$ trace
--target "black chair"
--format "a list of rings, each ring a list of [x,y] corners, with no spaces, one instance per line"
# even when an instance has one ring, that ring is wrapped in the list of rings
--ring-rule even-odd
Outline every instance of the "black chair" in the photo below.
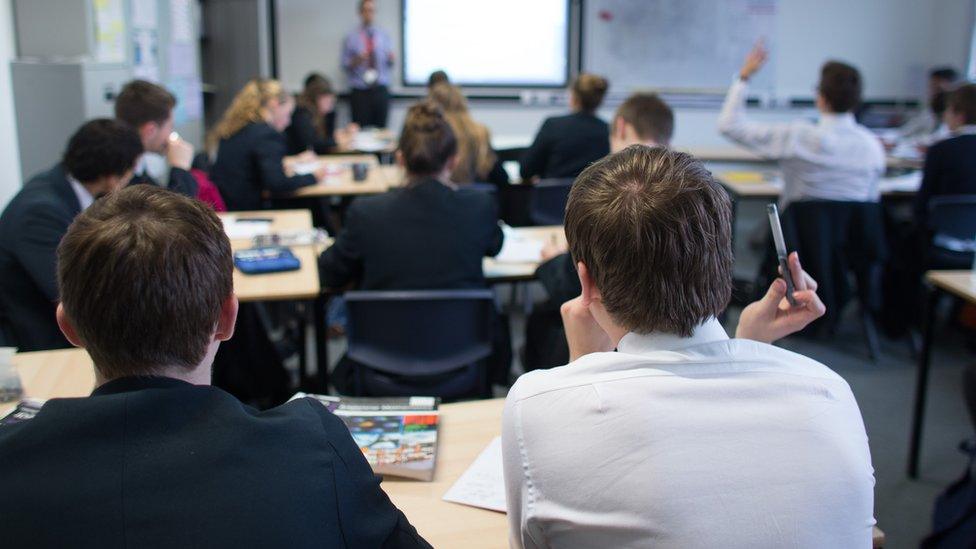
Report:
[[[560,225],[564,223],[566,206],[574,178],[561,178],[559,179],[543,179],[532,185],[530,193],[530,206],[529,217],[533,224],[541,226],[550,225]]]
[[[353,291],[345,293],[348,315],[348,348],[346,356],[354,363],[353,383],[356,394],[376,396],[437,396],[447,400],[468,396],[488,397],[487,361],[493,350],[494,294],[490,289],[463,290],[381,291]]]
[[[929,269],[968,269],[972,267],[976,245],[976,195],[945,195],[932,198],[928,206],[928,224],[932,234],[926,265]]]
[[[827,308],[827,314],[805,330],[825,334],[833,333],[837,328],[844,308],[851,298],[850,278],[852,274],[855,283],[854,294],[859,302],[863,330],[871,359],[876,360],[880,354],[877,320],[882,304],[881,281],[887,252],[881,204],[874,202],[812,200],[795,202],[788,206],[782,216],[783,229],[787,247],[798,252],[804,268],[819,283],[818,294]],[[757,291],[765,289],[776,274],[775,254],[770,248],[765,268],[766,278],[760,281]]]

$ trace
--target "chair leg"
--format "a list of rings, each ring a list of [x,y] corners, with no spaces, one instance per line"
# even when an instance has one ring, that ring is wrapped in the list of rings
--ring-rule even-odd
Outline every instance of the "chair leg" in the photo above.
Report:
[[[862,308],[861,314],[864,332],[870,358],[873,362],[877,362],[880,357],[880,346],[878,333],[876,324],[872,313],[866,309]]]

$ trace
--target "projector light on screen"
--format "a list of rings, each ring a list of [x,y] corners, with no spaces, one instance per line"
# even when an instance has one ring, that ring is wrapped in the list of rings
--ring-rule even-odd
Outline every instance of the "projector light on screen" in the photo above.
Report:
[[[470,86],[560,87],[567,85],[568,65],[569,0],[403,0],[403,64],[404,86],[424,86],[431,72],[444,69],[453,83]]]

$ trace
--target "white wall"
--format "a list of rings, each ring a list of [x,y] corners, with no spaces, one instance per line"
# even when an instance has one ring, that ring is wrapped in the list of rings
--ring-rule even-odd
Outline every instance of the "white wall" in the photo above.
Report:
[[[19,154],[14,113],[13,96],[10,74],[10,62],[15,56],[15,43],[12,0],[0,0],[0,208],[4,207],[12,196],[22,187],[22,181],[19,163]]]
[[[779,54],[777,66],[766,69],[776,72],[776,81],[781,83],[777,96],[812,97],[820,63],[829,58],[838,58],[857,64],[865,75],[867,95],[890,95],[871,91],[902,89],[922,96],[926,71],[932,64],[951,64],[964,71],[967,65],[974,20],[974,0],[780,0],[777,43],[790,51]],[[346,85],[338,63],[342,37],[357,21],[355,0],[325,3],[320,0],[277,0],[279,75],[287,87],[297,90],[306,73],[313,70],[321,71],[333,78],[341,90]],[[489,126],[494,136],[530,138],[546,116],[564,112],[562,108],[473,99],[470,104],[474,117]],[[728,144],[715,130],[717,108],[680,108],[676,109],[677,124],[675,146],[718,146]],[[399,47],[399,0],[377,0],[379,23],[391,33],[395,44]],[[779,110],[756,111],[755,115],[764,119],[780,120],[809,115],[809,111]],[[399,100],[393,103],[389,126],[398,129],[409,101]],[[605,119],[610,117],[613,109],[609,107],[600,112]],[[341,109],[340,120],[348,120],[348,114]],[[399,77],[396,73],[393,87],[398,88]]]

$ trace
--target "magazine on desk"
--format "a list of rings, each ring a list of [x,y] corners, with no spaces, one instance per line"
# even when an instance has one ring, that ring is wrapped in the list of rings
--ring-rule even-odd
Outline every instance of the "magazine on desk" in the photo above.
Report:
[[[398,476],[428,481],[433,480],[436,457],[439,416],[438,410],[439,399],[432,397],[401,397],[361,398],[308,394],[299,392],[292,399],[308,397],[319,401],[344,422],[376,474]]]
[[[33,419],[47,400],[41,399],[32,399],[28,398],[21,401],[14,409],[4,416],[0,417],[0,426],[10,425]]]

